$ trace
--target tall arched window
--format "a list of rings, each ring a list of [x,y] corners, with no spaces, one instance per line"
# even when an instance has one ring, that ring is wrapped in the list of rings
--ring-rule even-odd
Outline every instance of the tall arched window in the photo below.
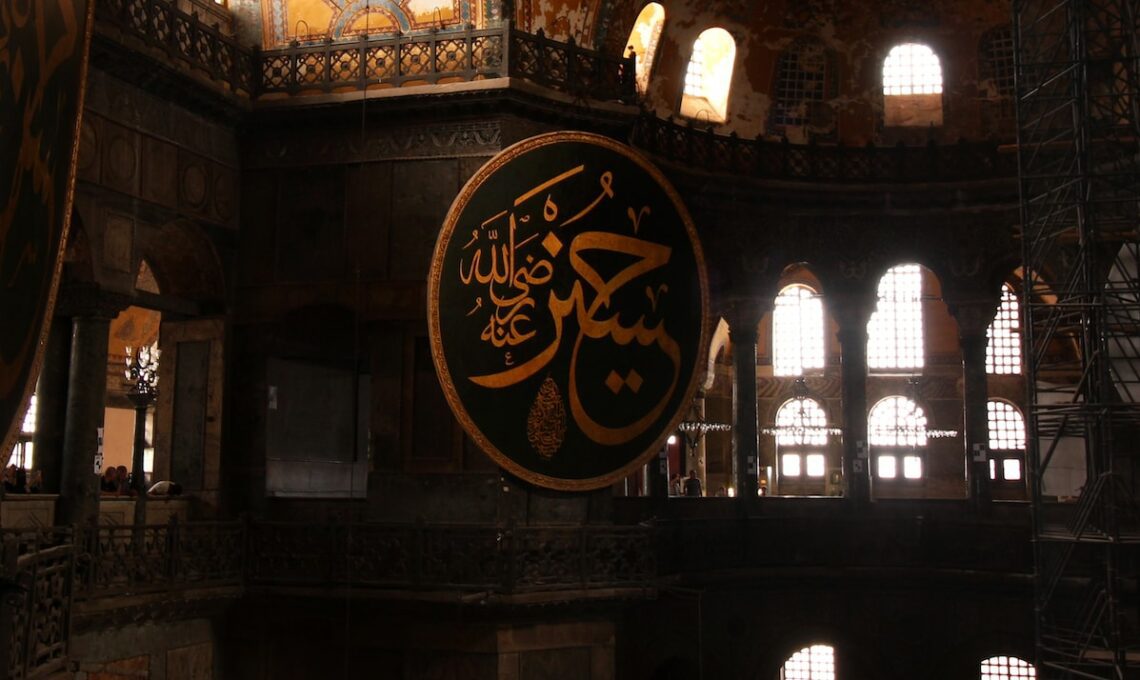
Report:
[[[1021,338],[1018,300],[1009,284],[1003,284],[1001,301],[994,319],[987,331],[987,346],[986,363],[987,373],[996,374],[1021,374]]]
[[[720,123],[727,119],[727,103],[734,65],[736,49],[735,41],[727,31],[717,26],[703,31],[693,44],[692,54],[686,72],[684,90],[680,112],[682,116]]]
[[[782,289],[775,299],[772,328],[773,338],[773,371],[776,376],[800,376],[807,370],[824,368],[824,335],[822,302],[815,291],[805,285],[793,284]]]
[[[791,44],[778,58],[774,87],[774,98],[769,127],[778,132],[805,126],[824,131],[833,125],[834,118],[823,103],[828,99],[835,96],[834,75],[829,56],[823,44],[816,39],[800,39]]]
[[[650,2],[642,10],[638,16],[629,37],[628,44],[636,53],[636,83],[638,92],[643,94],[647,91],[653,64],[655,60],[660,37],[663,29],[665,18],[665,10],[658,2]]]
[[[867,356],[868,366],[873,369],[911,369],[920,368],[924,365],[923,350],[923,325],[921,299],[922,285],[922,272],[918,264],[906,264],[893,267],[887,271],[879,281],[877,306],[868,324],[868,337]]]
[[[893,47],[883,63],[883,84],[885,124],[889,126],[925,126],[942,124],[942,73],[939,58],[928,46],[915,43],[906,43]]]
[[[827,466],[824,451],[827,444],[827,421],[825,413],[816,400],[808,398],[791,399],[781,406],[776,415],[776,433],[778,473],[781,482],[804,479],[823,481]]]
[[[1006,25],[987,31],[980,40],[978,57],[979,71],[979,80],[978,87],[981,118],[984,129],[995,129],[1007,134],[1011,132],[1015,118],[1014,93],[1014,55],[1013,34],[1010,26]]]
[[[870,445],[874,447],[875,465],[875,475],[882,479],[921,479],[923,475],[923,451],[927,444],[927,420],[922,409],[908,398],[896,395],[884,398],[873,407],[868,417],[868,436]]]
[[[1024,660],[1014,656],[994,656],[982,661],[980,665],[980,680],[1020,680],[1037,678],[1034,666]]]
[[[990,460],[989,460],[991,480],[1018,481],[1023,478],[1022,469],[1026,437],[1024,418],[1018,409],[1010,403],[999,400],[989,400],[987,404],[988,416]]]
[[[19,431],[16,436],[16,441],[9,458],[9,464],[29,470],[34,468],[34,460],[33,439],[35,432],[37,405],[37,395],[32,394]]]
[[[824,644],[816,644],[801,649],[793,654],[785,661],[780,673],[780,680],[835,680],[836,674],[835,654],[832,646]]]

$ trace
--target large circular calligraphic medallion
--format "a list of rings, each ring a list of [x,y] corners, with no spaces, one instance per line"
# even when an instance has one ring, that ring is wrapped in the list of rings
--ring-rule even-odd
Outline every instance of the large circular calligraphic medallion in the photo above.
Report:
[[[436,245],[429,276],[428,309],[432,356],[449,404],[471,437],[502,467],[530,483],[562,490],[585,490],[605,486],[629,474],[659,450],[691,401],[706,348],[707,282],[700,245],[687,210],[661,172],[633,150],[608,138],[586,133],[562,132],[537,136],[509,147],[479,169],[454,200]]]

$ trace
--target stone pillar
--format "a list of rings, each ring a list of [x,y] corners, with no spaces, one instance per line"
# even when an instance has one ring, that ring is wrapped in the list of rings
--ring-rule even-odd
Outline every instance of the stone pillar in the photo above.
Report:
[[[688,470],[693,470],[700,481],[703,489],[708,490],[706,471],[706,441],[707,433],[685,434],[685,449],[687,457],[686,466],[683,476],[687,476]],[[698,422],[704,422],[706,417],[705,404],[705,390],[700,388],[695,396],[691,410],[691,420]],[[689,442],[695,438],[695,445],[690,446]]]
[[[949,307],[951,313],[957,320],[959,328],[959,339],[963,364],[963,383],[964,465],[968,494],[975,506],[982,510],[986,509],[991,499],[988,463],[988,391],[986,365],[987,330],[997,309],[998,299],[951,303]]]
[[[866,503],[870,498],[871,464],[868,442],[867,422],[868,410],[866,389],[867,383],[867,325],[874,308],[874,297],[855,293],[836,293],[828,296],[832,315],[838,325],[838,337],[842,353],[841,363],[843,428],[843,459],[844,495],[856,503]]]
[[[99,502],[99,475],[95,468],[99,428],[103,427],[107,373],[108,336],[111,320],[126,304],[112,304],[95,286],[84,286],[61,292],[61,307],[73,313],[60,492],[56,522],[63,525],[94,525],[98,522]]]
[[[753,301],[743,301],[735,304],[728,317],[732,345],[734,369],[733,384],[734,419],[733,428],[733,480],[738,498],[753,499],[757,498],[758,480],[758,417],[757,394],[757,369],[756,365],[758,324],[762,313],[761,305]]]
[[[60,490],[62,468],[71,336],[71,319],[56,316],[52,321],[44,353],[42,365],[36,388],[37,410],[33,442],[35,466],[41,472],[43,480],[42,492],[57,494]]]

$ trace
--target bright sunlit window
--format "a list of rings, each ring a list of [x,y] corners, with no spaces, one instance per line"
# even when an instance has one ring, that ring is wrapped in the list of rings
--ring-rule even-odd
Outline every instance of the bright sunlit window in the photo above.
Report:
[[[665,19],[665,10],[659,3],[650,2],[642,10],[636,20],[628,41],[628,45],[633,48],[636,54],[636,83],[638,92],[644,94],[648,88],[650,77]]]
[[[827,423],[826,414],[816,400],[808,398],[796,398],[783,404],[776,415],[777,445],[780,454],[779,458],[780,466],[779,473],[782,478],[798,478],[805,475],[810,478],[823,478],[826,470],[826,458],[818,449],[827,445]]]
[[[801,455],[792,453],[786,453],[781,455],[781,474],[788,477],[799,477],[801,474]]]
[[[994,319],[987,331],[987,347],[986,362],[987,374],[1021,374],[1021,343],[1019,305],[1016,295],[1008,284],[1002,286],[1002,295],[1000,304]]]
[[[684,90],[680,112],[682,116],[715,123],[723,123],[727,118],[727,103],[734,65],[736,49],[735,41],[727,31],[717,26],[703,31],[694,43],[689,63],[686,70]]]
[[[939,59],[928,46],[914,43],[908,43],[894,46],[883,64],[883,94],[889,96],[923,94],[940,94],[942,90],[942,74]]]
[[[868,434],[870,446],[875,447],[876,472],[879,477],[885,479],[896,479],[901,472],[902,478],[914,480],[923,478],[923,458],[918,449],[927,445],[927,420],[922,409],[908,398],[896,395],[887,397],[877,403],[871,410],[868,421]]]
[[[868,339],[867,354],[868,366],[873,369],[909,369],[920,368],[924,365],[923,350],[923,325],[921,300],[922,274],[920,266],[916,264],[906,264],[893,267],[887,271],[879,281],[877,306],[868,324]]]
[[[990,399],[987,403],[990,457],[990,478],[995,480],[1018,481],[1022,479],[1022,462],[1026,436],[1024,418],[1018,409],[1008,402]]]
[[[37,398],[34,393],[30,399],[29,405],[22,422],[20,430],[17,434],[16,442],[9,459],[9,464],[31,470],[34,466],[33,438],[35,431],[35,426],[37,406]]]
[[[827,442],[827,422],[825,413],[816,400],[808,398],[790,400],[781,406],[776,416],[777,438],[777,446],[825,446]]]
[[[828,645],[816,644],[799,650],[788,658],[781,669],[780,680],[836,680],[834,648]]]
[[[1007,680],[1030,679],[1036,678],[1035,668],[1029,663],[1017,657],[1011,656],[994,656],[982,661],[980,667],[980,680]]]
[[[884,124],[889,127],[922,127],[939,126],[943,124],[942,93],[943,80],[939,59],[929,47],[920,44],[909,43],[895,46],[883,63]]]
[[[822,303],[816,292],[807,286],[795,284],[786,287],[776,296],[773,317],[773,371],[776,376],[800,376],[807,370],[822,369],[824,365],[824,332]]]

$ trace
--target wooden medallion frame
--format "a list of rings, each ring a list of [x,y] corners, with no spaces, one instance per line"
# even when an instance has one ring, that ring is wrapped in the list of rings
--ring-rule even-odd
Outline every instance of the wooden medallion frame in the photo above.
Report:
[[[656,455],[683,418],[698,386],[698,378],[708,352],[709,332],[708,328],[709,298],[707,275],[703,251],[690,215],[673,186],[651,162],[629,147],[604,136],[583,132],[555,132],[532,137],[509,146],[486,163],[468,180],[452,203],[435,246],[428,279],[427,299],[430,343],[433,361],[446,399],[459,422],[481,449],[506,471],[532,484],[561,491],[587,491],[604,487],[623,479]],[[667,196],[678,216],[688,237],[697,271],[701,312],[699,336],[693,366],[680,368],[685,387],[676,410],[667,420],[667,425],[649,447],[619,468],[594,477],[567,479],[536,472],[520,464],[493,444],[472,419],[455,388],[444,351],[440,324],[439,293],[444,260],[459,220],[471,199],[489,178],[510,162],[539,148],[564,142],[583,143],[601,147],[626,158],[648,175]]]

